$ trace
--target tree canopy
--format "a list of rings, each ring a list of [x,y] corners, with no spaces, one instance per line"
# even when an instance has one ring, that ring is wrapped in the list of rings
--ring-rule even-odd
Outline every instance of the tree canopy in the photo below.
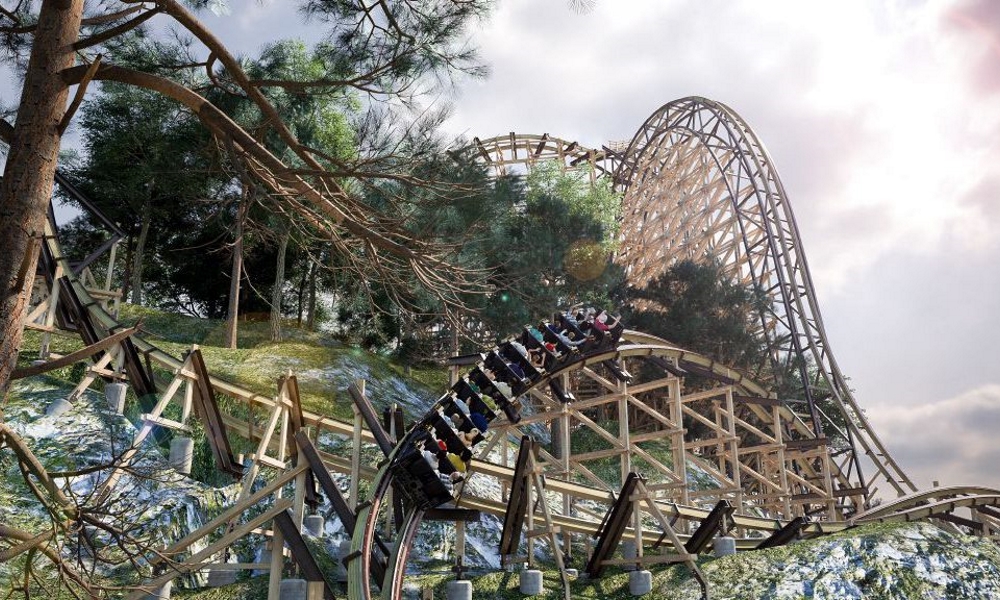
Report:
[[[674,264],[642,288],[630,288],[620,291],[626,306],[625,316],[631,328],[656,335],[683,347],[703,354],[721,362],[758,376],[769,372],[771,367],[765,339],[760,333],[759,314],[765,297],[752,288],[747,287],[726,277],[719,265],[686,260]]]

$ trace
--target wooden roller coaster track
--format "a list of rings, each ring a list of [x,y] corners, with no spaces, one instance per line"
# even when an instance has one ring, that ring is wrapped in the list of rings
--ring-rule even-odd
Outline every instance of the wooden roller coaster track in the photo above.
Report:
[[[761,333],[766,337],[776,375],[796,370],[802,403],[787,404],[810,423],[816,438],[829,433],[848,441],[848,447],[836,457],[841,471],[857,488],[863,488],[866,504],[878,496],[883,484],[900,496],[917,489],[880,440],[851,391],[831,351],[814,290],[803,245],[784,186],[761,140],[739,115],[724,104],[697,96],[670,102],[653,113],[624,148],[593,150],[549,136],[513,134],[475,141],[473,149],[498,176],[519,168],[528,169],[547,158],[566,168],[588,170],[592,177],[609,177],[623,194],[620,249],[614,260],[625,268],[630,284],[641,287],[681,259],[718,262],[731,277],[765,293],[770,301],[760,315]],[[842,420],[824,412],[818,403],[828,396]]]

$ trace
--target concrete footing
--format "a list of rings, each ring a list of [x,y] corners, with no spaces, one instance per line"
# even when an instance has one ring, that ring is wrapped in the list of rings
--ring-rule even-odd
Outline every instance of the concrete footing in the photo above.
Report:
[[[644,570],[637,570],[629,573],[629,587],[630,593],[634,596],[642,596],[652,591],[652,575],[650,571]]]
[[[451,581],[446,583],[446,600],[472,600],[472,595],[473,587],[471,581]]]
[[[57,417],[73,408],[73,404],[65,399],[59,398],[50,403],[46,409],[46,416]]]
[[[127,390],[128,386],[123,383],[110,383],[105,385],[105,394],[108,404],[109,409],[118,415],[122,415],[124,411]]]
[[[192,438],[184,437],[176,437],[171,440],[169,459],[170,465],[179,473],[190,476],[193,460],[194,442]]]
[[[543,573],[539,570],[528,569],[520,571],[519,588],[521,593],[527,595],[537,595],[543,592]]]
[[[714,553],[716,557],[728,556],[731,555],[736,554],[736,545],[735,538],[728,536],[720,536],[715,538],[714,543]]]
[[[304,518],[303,526],[306,534],[319,538],[324,536],[324,519],[322,515],[316,514],[308,515]]]
[[[172,586],[172,582],[168,582],[156,589],[151,593],[145,596],[145,600],[169,600],[171,596]]]

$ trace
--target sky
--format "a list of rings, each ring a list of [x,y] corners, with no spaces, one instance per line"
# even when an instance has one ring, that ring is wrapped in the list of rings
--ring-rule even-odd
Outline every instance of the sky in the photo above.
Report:
[[[649,114],[671,100],[696,95],[723,102],[740,114],[764,142],[782,179],[798,223],[832,352],[883,442],[919,487],[968,483],[1000,487],[1000,444],[992,443],[1000,426],[1000,39],[1000,3],[995,0],[844,0],[836,3],[789,0],[595,0],[590,12],[573,11],[568,0],[499,0],[491,18],[468,32],[493,72],[485,79],[459,81],[452,93],[442,93],[434,102],[454,105],[447,127],[455,135],[486,137],[509,133],[546,133],[591,147],[630,139]],[[279,0],[231,1],[230,15],[204,20],[235,51],[252,53],[270,39],[311,35]]]

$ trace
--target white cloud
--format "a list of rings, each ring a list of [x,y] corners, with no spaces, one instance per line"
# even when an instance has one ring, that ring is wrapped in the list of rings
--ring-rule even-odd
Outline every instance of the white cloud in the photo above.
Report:
[[[912,406],[897,405],[869,409],[868,415],[890,452],[921,488],[927,488],[932,481],[939,481],[941,485],[958,485],[973,484],[1000,488],[1000,474],[997,470],[1000,448],[997,444],[997,433],[1000,429],[1000,385],[993,384],[971,389],[950,399]]]

